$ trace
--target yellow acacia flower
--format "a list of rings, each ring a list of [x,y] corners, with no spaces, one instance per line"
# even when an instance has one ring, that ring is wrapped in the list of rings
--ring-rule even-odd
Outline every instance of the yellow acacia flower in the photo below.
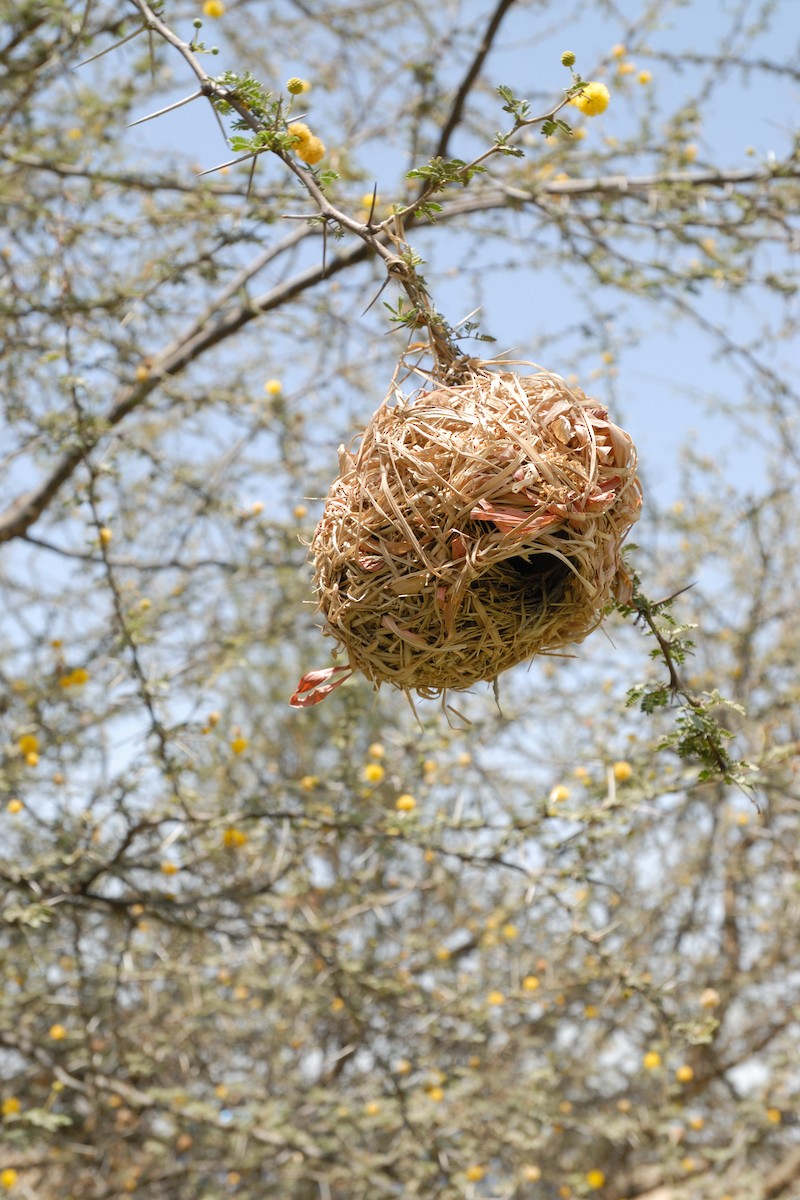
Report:
[[[0,1106],[0,1112],[3,1116],[16,1115],[21,1111],[21,1102],[15,1097],[6,1097]]]
[[[586,1173],[586,1183],[590,1189],[599,1189],[603,1187],[605,1183],[605,1175],[603,1171],[599,1169],[592,1169]]]
[[[617,782],[627,782],[632,777],[633,769],[627,761],[618,761],[613,764],[613,774]]]
[[[234,827],[228,827],[223,833],[222,841],[225,848],[238,848],[246,844],[248,840],[247,834],[240,830]]]
[[[13,815],[18,814],[24,807],[22,802],[17,798],[13,798],[8,801],[6,808],[8,812]]]
[[[492,1006],[501,1006],[505,1004],[506,998],[502,992],[498,990],[491,990],[487,996],[487,1003]]]
[[[538,989],[540,985],[540,981],[538,977],[534,975],[528,975],[523,979],[522,984],[523,989],[527,991],[534,991]]]
[[[608,89],[603,83],[596,81],[589,81],[581,92],[571,98],[570,103],[587,116],[594,116],[603,113],[608,107],[610,100],[610,94]]]
[[[296,152],[298,146],[308,142],[312,139],[313,135],[308,125],[303,122],[293,122],[288,125],[287,132],[296,140],[294,148]]]
[[[312,136],[308,141],[295,148],[295,152],[298,157],[309,165],[316,165],[325,155],[325,147],[322,141],[318,138]]]
[[[683,1064],[676,1069],[675,1076],[677,1081],[681,1083],[688,1083],[692,1081],[694,1077],[694,1071],[692,1067],[687,1064]]]
[[[17,1171],[12,1168],[6,1168],[0,1172],[0,1185],[6,1190],[10,1190],[16,1183],[18,1176]]]
[[[222,0],[205,0],[202,10],[205,16],[213,19],[217,19],[223,16],[225,12],[225,6]]]
[[[281,381],[277,379],[268,379],[264,385],[264,390],[268,395],[275,396],[280,395],[283,389]]]
[[[161,864],[160,869],[163,874],[170,876],[175,875],[180,869],[174,862],[166,861]]]
[[[416,808],[416,799],[411,795],[406,793],[399,796],[395,803],[395,807],[398,811],[405,812],[409,812]]]
[[[298,77],[292,77],[287,82],[286,87],[288,92],[293,95],[298,95],[306,93],[311,90],[311,85],[309,81]]]
[[[551,803],[559,803],[567,800],[570,796],[570,790],[564,785],[556,785],[551,791],[549,795],[549,799]]]
[[[650,83],[652,79],[652,75],[650,71],[645,69],[639,72],[637,79],[638,83],[642,85],[646,85]]]
[[[236,755],[240,755],[248,748],[249,744],[248,739],[240,735],[231,740],[230,744],[232,752]]]
[[[658,1069],[661,1064],[661,1055],[656,1051],[648,1051],[643,1057],[643,1065],[646,1070],[652,1071]]]
[[[18,738],[18,746],[22,754],[26,755],[37,752],[39,747],[39,742],[37,737],[32,734],[24,734]]]
[[[635,73],[636,67],[634,63],[630,61],[623,62],[620,62],[617,67],[617,73],[622,76],[629,75]]]
[[[49,1028],[49,1037],[53,1040],[58,1041],[66,1039],[67,1033],[66,1028],[61,1023],[56,1023]]]
[[[379,763],[371,762],[364,766],[362,774],[365,781],[369,783],[380,783],[383,779],[385,775],[385,769]]]

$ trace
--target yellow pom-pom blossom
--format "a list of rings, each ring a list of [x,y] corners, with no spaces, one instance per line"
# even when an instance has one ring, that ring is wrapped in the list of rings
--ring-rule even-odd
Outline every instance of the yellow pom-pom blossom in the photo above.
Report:
[[[207,0],[203,5],[203,12],[205,16],[213,19],[217,19],[223,16],[225,12],[225,6],[222,0]]]
[[[694,1077],[694,1071],[692,1067],[687,1064],[685,1064],[678,1067],[675,1073],[676,1080],[680,1083],[688,1083],[692,1081]]]
[[[610,100],[610,94],[608,89],[602,82],[592,81],[587,83],[581,92],[571,98],[570,103],[587,116],[595,116],[604,112],[608,107]]]
[[[24,756],[38,751],[39,743],[38,738],[32,734],[25,734],[18,738],[18,745],[19,749]]]
[[[570,790],[564,785],[556,785],[551,791],[549,795],[549,799],[551,803],[558,803],[566,801],[570,796]]]
[[[283,389],[281,381],[277,379],[268,379],[264,385],[264,390],[268,395],[275,396],[280,395]]]
[[[234,827],[228,827],[223,833],[222,839],[224,847],[234,849],[242,846],[246,844],[248,840],[247,834],[240,830]]]
[[[404,794],[399,796],[395,803],[395,807],[398,811],[405,812],[413,811],[416,807],[416,800],[411,794]]]
[[[311,131],[308,125],[302,122],[293,122],[288,125],[287,131],[295,140],[295,148],[307,142],[314,136]]]
[[[523,989],[530,992],[535,991],[540,987],[540,979],[534,975],[528,975],[523,979],[522,984]]]
[[[383,779],[385,775],[385,769],[378,763],[373,762],[365,765],[362,774],[365,781],[369,783],[380,783]]]
[[[12,798],[8,803],[6,807],[8,812],[14,816],[23,810],[23,803],[17,798]]]
[[[627,782],[632,777],[633,769],[631,765],[625,761],[618,761],[613,764],[613,773],[617,782]]]
[[[298,77],[292,77],[287,82],[286,87],[288,92],[293,95],[298,95],[306,93],[311,90],[311,85],[308,81]]]
[[[232,752],[237,756],[242,754],[248,748],[249,744],[248,739],[242,736],[237,736],[231,740],[230,745]]]
[[[49,1036],[52,1040],[57,1041],[63,1040],[66,1038],[67,1034],[66,1028],[60,1023],[56,1023],[49,1028]]]
[[[16,1115],[21,1111],[21,1102],[15,1097],[6,1097],[0,1106],[0,1112],[3,1116]]]
[[[16,1183],[18,1176],[17,1171],[12,1168],[6,1168],[0,1172],[0,1185],[6,1190],[10,1190]]]
[[[492,1006],[501,1006],[505,1003],[506,997],[500,990],[491,990],[487,996],[487,1003]]]
[[[308,142],[299,147],[295,148],[295,153],[307,164],[312,166],[317,164],[324,156],[326,151],[323,143],[318,137],[312,137]]]
[[[589,1188],[594,1189],[599,1189],[603,1187],[605,1183],[605,1175],[603,1171],[599,1169],[592,1169],[586,1173],[586,1182]]]
[[[468,1167],[466,1171],[466,1177],[469,1182],[479,1182],[485,1177],[485,1169],[483,1166],[475,1164]]]
[[[658,1069],[661,1064],[661,1055],[656,1051],[648,1051],[643,1057],[643,1065],[646,1070],[652,1071]]]

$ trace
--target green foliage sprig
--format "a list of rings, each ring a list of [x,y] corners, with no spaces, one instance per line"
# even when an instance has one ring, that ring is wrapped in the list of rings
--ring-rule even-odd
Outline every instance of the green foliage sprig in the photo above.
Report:
[[[677,703],[679,707],[674,729],[659,744],[658,749],[672,749],[681,759],[700,761],[701,767],[698,778],[702,781],[719,779],[728,784],[743,786],[753,769],[752,765],[731,755],[728,744],[735,734],[723,723],[718,714],[722,708],[745,716],[742,706],[722,696],[717,689],[696,693],[688,685],[679,669],[693,652],[694,643],[690,635],[695,625],[678,623],[670,611],[680,591],[659,601],[651,601],[642,591],[639,577],[634,574],[631,602],[618,604],[619,611],[645,627],[657,643],[650,652],[650,658],[663,661],[669,674],[667,680],[655,680],[639,683],[630,688],[627,695],[627,707],[637,706],[644,713],[649,714]]]

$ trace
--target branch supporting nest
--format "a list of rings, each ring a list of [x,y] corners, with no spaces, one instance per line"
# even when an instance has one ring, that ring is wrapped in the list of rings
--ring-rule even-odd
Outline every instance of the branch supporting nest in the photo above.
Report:
[[[613,597],[625,599],[628,581],[619,558],[622,542],[641,511],[642,493],[636,473],[636,452],[630,436],[610,421],[606,408],[557,376],[543,371],[525,376],[466,360],[452,385],[435,378],[410,399],[395,380],[388,395],[367,426],[355,452],[340,450],[340,474],[331,487],[311,548],[324,629],[346,653],[349,664],[307,674],[290,702],[301,708],[320,701],[353,670],[360,670],[376,687],[385,683],[429,697],[469,687],[539,653],[555,653],[585,638],[597,626]]]

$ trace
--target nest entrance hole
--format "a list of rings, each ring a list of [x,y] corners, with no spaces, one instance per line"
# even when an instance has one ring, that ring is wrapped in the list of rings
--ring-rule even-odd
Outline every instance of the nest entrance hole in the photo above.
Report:
[[[567,583],[573,573],[565,561],[557,555],[545,552],[533,553],[535,554],[513,556],[503,561],[500,568],[509,581],[514,583],[520,591],[525,593],[528,600],[540,604],[556,602],[562,598]]]

